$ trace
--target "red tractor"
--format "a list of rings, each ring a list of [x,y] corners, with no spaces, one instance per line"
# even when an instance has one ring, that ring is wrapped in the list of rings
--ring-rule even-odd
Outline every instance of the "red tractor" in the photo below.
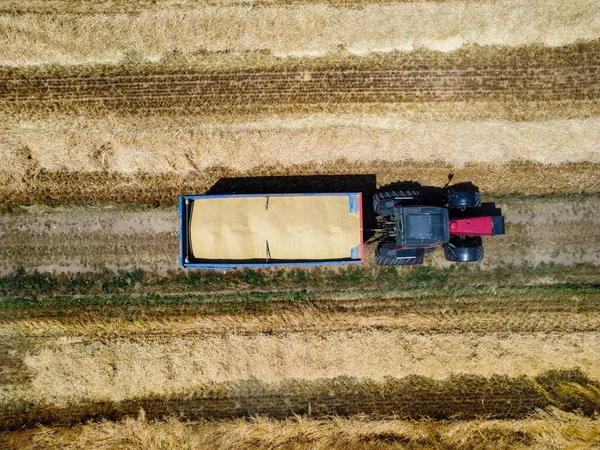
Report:
[[[437,204],[424,204],[418,191],[393,191],[376,193],[373,198],[373,204],[379,228],[382,234],[376,253],[376,264],[381,266],[388,265],[409,265],[422,264],[425,254],[431,253],[438,247],[443,247],[446,260],[454,262],[476,262],[481,260],[484,255],[482,236],[500,235],[505,233],[504,217],[500,214],[488,215],[482,207],[481,193],[473,189],[465,190],[445,186],[443,195],[437,199]]]

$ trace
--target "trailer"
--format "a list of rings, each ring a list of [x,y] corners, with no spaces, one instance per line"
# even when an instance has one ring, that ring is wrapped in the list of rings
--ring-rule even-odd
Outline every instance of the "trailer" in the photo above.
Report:
[[[364,262],[363,195],[359,192],[336,193],[216,195],[191,195],[180,197],[181,239],[181,266],[191,268],[226,270],[247,267],[294,266],[338,264],[358,264]],[[491,214],[483,207],[480,193],[475,190],[460,190],[446,185],[438,198],[423,199],[419,191],[392,191],[375,193],[372,197],[374,216],[368,223],[376,223],[376,228],[368,231],[376,233],[375,264],[381,266],[422,264],[426,255],[442,246],[446,260],[459,263],[477,262],[484,258],[482,237],[505,234],[504,218],[499,210]]]
[[[301,266],[323,264],[355,264],[363,262],[364,256],[363,245],[362,194],[355,192],[343,193],[216,195],[193,195],[180,197],[181,239],[181,265],[187,268],[217,269],[224,270],[246,267]]]

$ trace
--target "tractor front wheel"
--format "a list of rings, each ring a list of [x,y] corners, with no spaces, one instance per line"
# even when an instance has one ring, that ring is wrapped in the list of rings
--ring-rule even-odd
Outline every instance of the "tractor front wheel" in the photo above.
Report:
[[[446,207],[450,208],[461,209],[480,207],[482,203],[481,194],[476,191],[456,191],[450,190],[447,199],[446,203]]]

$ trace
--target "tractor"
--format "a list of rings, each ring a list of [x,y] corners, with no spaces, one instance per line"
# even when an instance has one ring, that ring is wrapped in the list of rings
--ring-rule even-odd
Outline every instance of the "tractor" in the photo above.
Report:
[[[423,201],[420,192],[411,190],[380,192],[373,195],[373,207],[376,214],[377,229],[381,231],[375,259],[376,265],[382,266],[397,265],[415,265],[423,263],[425,255],[434,252],[436,248],[443,247],[445,259],[452,262],[462,263],[482,261],[484,254],[482,236],[492,236],[505,234],[504,217],[500,214],[489,215],[489,208],[482,208],[482,196],[477,190],[471,189],[452,188],[447,185],[443,188],[443,194],[437,197],[434,205]]]

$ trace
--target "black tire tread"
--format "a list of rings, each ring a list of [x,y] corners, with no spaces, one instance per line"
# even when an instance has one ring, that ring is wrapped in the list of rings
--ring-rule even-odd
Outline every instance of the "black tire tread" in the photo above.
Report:
[[[450,209],[454,209],[475,208],[480,208],[482,205],[482,200],[481,195],[479,191],[475,191],[465,190],[464,189],[460,190],[454,191],[454,193],[459,194],[463,192],[474,192],[478,194],[479,194],[478,200],[477,204],[473,205],[470,205],[466,207],[452,206],[450,206]]]
[[[378,192],[374,194],[373,199],[373,204],[374,210],[377,214],[379,211],[379,203],[381,199],[392,197],[419,197],[419,192],[415,191],[405,190],[407,191],[394,191]]]
[[[377,266],[401,266],[418,265],[422,264],[424,260],[423,256],[417,257],[410,259],[400,259],[387,257],[376,255],[375,262]]]
[[[461,248],[478,249],[478,254],[481,254],[480,255],[479,259],[475,260],[467,261],[462,261],[458,260],[453,257],[452,258],[448,258],[448,256],[445,251],[445,258],[447,261],[461,263],[467,263],[481,261],[485,255],[483,246],[481,245],[470,245],[466,246],[456,247],[459,249]]]

